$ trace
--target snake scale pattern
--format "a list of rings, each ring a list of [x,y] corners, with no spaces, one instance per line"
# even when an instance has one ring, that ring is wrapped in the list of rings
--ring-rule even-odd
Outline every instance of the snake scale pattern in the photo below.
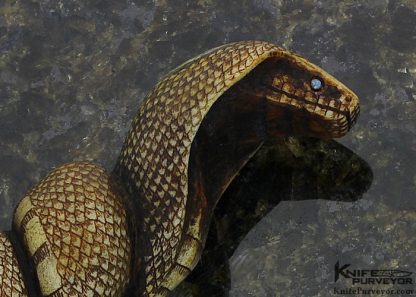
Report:
[[[323,70],[299,56],[270,43],[257,41],[243,41],[218,47],[186,62],[165,76],[148,94],[141,105],[127,137],[114,170],[109,173],[97,165],[86,163],[71,163],[62,165],[51,172],[23,197],[15,210],[13,231],[0,232],[0,296],[109,296],[167,296],[195,267],[203,249],[212,212],[219,198],[238,172],[264,143],[285,134],[304,135],[325,138],[341,137],[351,129],[359,114],[358,98],[352,91]]]

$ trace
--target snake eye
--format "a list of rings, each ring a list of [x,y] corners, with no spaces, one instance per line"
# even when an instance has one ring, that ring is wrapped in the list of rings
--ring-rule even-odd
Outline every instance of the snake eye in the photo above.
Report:
[[[319,77],[315,77],[313,78],[312,78],[310,82],[310,86],[312,90],[317,91],[321,90],[323,88],[324,84],[322,80],[323,79],[317,78]]]

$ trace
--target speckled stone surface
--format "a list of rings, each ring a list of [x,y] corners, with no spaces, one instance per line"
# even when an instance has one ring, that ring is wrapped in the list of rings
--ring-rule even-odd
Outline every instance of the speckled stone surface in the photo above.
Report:
[[[336,262],[349,263],[356,269],[398,269],[416,272],[416,86],[416,2],[412,0],[327,1],[299,0],[252,0],[230,1],[213,0],[183,1],[179,0],[151,1],[56,1],[42,0],[20,1],[2,0],[0,7],[0,227],[9,229],[13,209],[25,192],[56,166],[69,161],[91,161],[112,169],[131,121],[144,94],[165,74],[184,61],[212,47],[236,40],[253,39],[272,41],[304,56],[336,76],[359,95],[362,107],[361,117],[352,132],[339,142],[370,165],[373,177],[369,190],[362,195],[359,191],[346,195],[352,199],[333,198],[318,191],[311,201],[307,191],[298,191],[296,201],[285,201],[278,204],[236,241],[221,276],[216,296],[334,296],[334,287],[349,287],[344,278],[334,284],[334,266]],[[205,257],[197,272],[175,292],[174,296],[206,296],[203,289],[213,282],[206,276],[205,283],[198,281],[208,265]],[[389,285],[367,286],[362,287],[388,289]],[[288,190],[283,200],[287,200],[295,190]],[[260,198],[253,191],[252,200]],[[350,202],[329,200],[355,200]]]

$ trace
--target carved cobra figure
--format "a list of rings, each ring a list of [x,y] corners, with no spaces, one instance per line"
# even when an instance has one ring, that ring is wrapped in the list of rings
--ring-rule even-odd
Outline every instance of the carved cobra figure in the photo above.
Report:
[[[109,174],[99,166],[87,163],[69,163],[56,168],[23,197],[15,210],[12,231],[0,233],[0,296],[46,296],[165,296],[177,286],[197,264],[204,246],[213,209],[227,187],[242,168],[263,144],[285,135],[298,135],[325,138],[337,138],[347,133],[355,122],[359,113],[358,98],[353,92],[326,72],[299,56],[269,43],[254,41],[244,41],[218,47],[186,62],[165,76],[145,98],[134,120],[114,170]]]

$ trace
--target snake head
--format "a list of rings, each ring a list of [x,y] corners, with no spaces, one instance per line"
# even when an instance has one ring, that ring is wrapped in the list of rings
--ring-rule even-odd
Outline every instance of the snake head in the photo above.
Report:
[[[359,103],[357,95],[346,86],[322,69],[301,57],[295,54],[285,51],[282,56],[265,62],[263,73],[262,84],[266,90],[266,97],[268,104],[267,119],[271,134],[275,134],[279,131],[323,138],[338,138],[344,136],[352,127],[356,121],[359,114]],[[282,115],[285,119],[286,124],[282,125]]]

